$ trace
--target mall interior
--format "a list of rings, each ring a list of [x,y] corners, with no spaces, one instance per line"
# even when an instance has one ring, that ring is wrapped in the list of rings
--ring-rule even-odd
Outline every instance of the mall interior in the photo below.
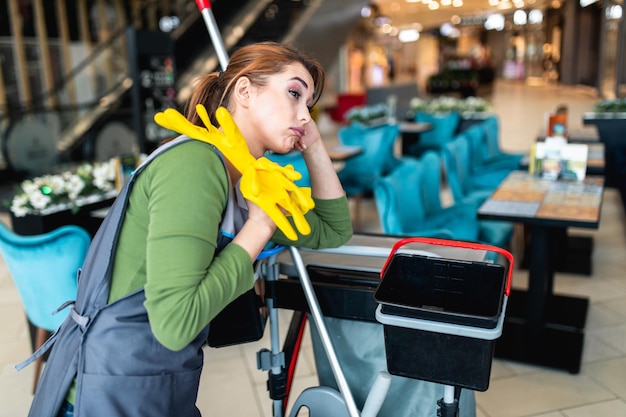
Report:
[[[574,367],[506,356],[495,340],[495,353],[487,371],[488,389],[474,391],[476,407],[469,415],[480,417],[559,417],[626,416],[626,143],[619,126],[616,133],[604,127],[605,118],[617,123],[625,116],[626,108],[602,114],[600,104],[620,106],[626,93],[626,38],[621,0],[465,0],[214,0],[210,9],[226,52],[265,39],[296,45],[316,57],[327,71],[325,90],[313,113],[329,150],[344,146],[339,132],[355,123],[349,111],[385,105],[384,123],[415,127],[419,122],[414,104],[449,97],[459,102],[478,100],[486,107],[478,114],[466,116],[468,126],[486,115],[497,120],[497,143],[501,154],[527,156],[549,135],[551,115],[566,109],[565,137],[580,134],[587,149],[601,145],[601,168],[591,175],[589,158],[586,178],[600,177],[601,188],[595,221],[562,228],[570,240],[588,242],[586,246],[566,259],[573,264],[585,264],[584,271],[557,267],[551,282],[554,292],[586,300],[582,325],[573,330],[578,346],[563,338],[554,356],[577,356]],[[85,162],[95,164],[118,157],[151,153],[171,132],[154,123],[153,114],[166,108],[183,108],[199,75],[220,70],[220,46],[212,43],[205,18],[192,0],[0,0],[0,206],[0,221],[11,229],[24,228],[24,234],[35,234],[9,207],[21,181],[74,168]],[[257,340],[223,347],[204,347],[205,358],[197,404],[203,416],[275,416],[267,388],[268,372],[257,369],[257,352],[270,346],[268,325]],[[33,326],[24,313],[24,305],[2,255],[0,263],[0,417],[26,416],[33,398],[34,366],[16,372],[13,366],[32,353]],[[348,197],[356,236],[400,235],[389,233],[373,190]],[[511,222],[512,233],[504,247],[515,256],[511,287],[522,293],[532,286],[531,269],[522,260],[530,249],[535,223]],[[290,410],[300,392],[319,384],[310,331],[306,326],[286,407]],[[400,127],[391,148],[396,163],[419,156],[405,150],[406,133]],[[443,207],[457,204],[446,170],[442,170],[440,196]],[[293,310],[278,308],[280,339],[286,339]],[[437,415],[437,404],[430,403],[414,415]],[[334,161],[339,172],[350,164],[350,159]],[[504,329],[516,323],[503,312]],[[92,213],[88,213],[90,227],[98,228]]]

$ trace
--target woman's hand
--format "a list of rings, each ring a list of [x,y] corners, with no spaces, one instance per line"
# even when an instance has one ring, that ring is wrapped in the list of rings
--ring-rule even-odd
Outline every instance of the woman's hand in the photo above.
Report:
[[[304,127],[305,129],[305,133],[294,145],[294,149],[303,152],[308,149],[315,145],[323,145],[318,127],[314,120],[311,119]]]
[[[342,197],[345,193],[339,180],[335,169],[326,149],[326,145],[322,139],[317,124],[312,120],[305,125],[305,133],[301,139],[294,147],[302,152],[304,158],[310,175],[313,196],[320,199],[332,199]]]
[[[269,236],[267,240],[272,236],[277,227],[276,224],[268,214],[260,207],[251,201],[250,200],[246,200],[248,208],[248,220],[252,222],[262,228],[262,230],[269,229]],[[266,241],[262,244],[265,245]]]
[[[248,218],[241,230],[237,234],[232,242],[241,246],[249,254],[251,259],[255,260],[264,247],[271,238],[276,229],[276,224],[262,209],[251,201],[247,200],[248,212]]]

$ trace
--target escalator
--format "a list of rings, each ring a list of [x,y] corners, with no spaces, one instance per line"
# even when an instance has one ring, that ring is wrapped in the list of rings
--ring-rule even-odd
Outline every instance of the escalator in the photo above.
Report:
[[[168,107],[182,108],[194,79],[200,75],[218,69],[217,59],[201,16],[196,8],[180,19],[181,25],[170,33],[141,30],[130,28],[120,30],[95,48],[90,55],[50,91],[40,95],[31,105],[10,109],[2,118],[9,121],[2,143],[2,151],[10,170],[29,176],[51,172],[58,164],[70,164],[82,160],[102,160],[125,153],[150,152],[171,132],[163,130],[152,121],[154,113]],[[242,45],[267,40],[294,44],[312,53],[326,68],[332,64],[343,41],[360,16],[360,9],[368,2],[364,0],[228,0],[215,0],[212,9],[228,52]],[[56,104],[50,107],[51,97]]]

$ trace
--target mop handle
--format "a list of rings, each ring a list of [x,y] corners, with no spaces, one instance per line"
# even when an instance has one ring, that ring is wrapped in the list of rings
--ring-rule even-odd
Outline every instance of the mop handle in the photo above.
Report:
[[[313,320],[317,326],[322,343],[339,389],[342,395],[350,417],[359,417],[360,414],[353,397],[346,379],[343,373],[337,356],[332,344],[329,333],[323,320],[323,316],[309,276],[303,260],[298,248],[289,245],[289,251],[298,272],[300,280]]]
[[[220,32],[212,12],[211,4],[209,0],[196,0],[196,4],[202,16],[208,31],[215,50],[220,64],[221,70],[225,71],[228,65],[229,58],[222,40]]]

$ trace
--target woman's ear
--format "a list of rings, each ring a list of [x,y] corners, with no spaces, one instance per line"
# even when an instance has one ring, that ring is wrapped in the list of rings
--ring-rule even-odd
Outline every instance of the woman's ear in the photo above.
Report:
[[[234,97],[238,103],[244,107],[248,107],[252,86],[248,77],[242,76],[236,82],[234,88]]]

